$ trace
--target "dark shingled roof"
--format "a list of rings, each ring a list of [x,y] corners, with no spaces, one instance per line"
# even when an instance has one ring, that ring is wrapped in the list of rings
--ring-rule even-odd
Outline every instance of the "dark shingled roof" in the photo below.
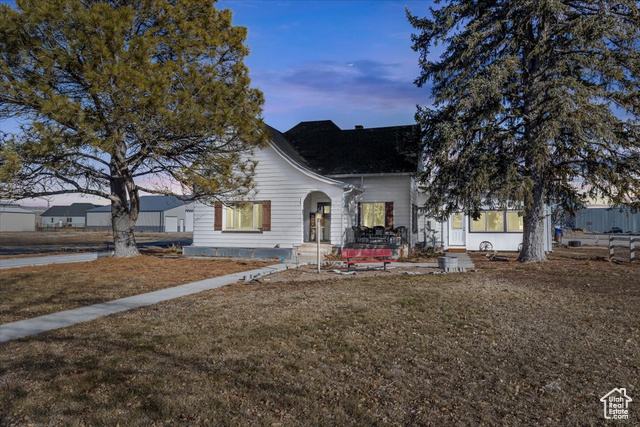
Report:
[[[48,209],[41,214],[41,216],[56,217],[84,217],[87,210],[93,209],[99,206],[89,203],[74,203],[69,206],[53,206]]]
[[[279,149],[290,159],[302,167],[308,168],[304,160],[298,153],[283,134],[274,128],[268,125],[265,125],[270,133],[270,141]]]
[[[174,196],[153,195],[155,196],[140,196],[140,212],[152,212],[165,211],[191,202],[182,200]],[[92,212],[110,212],[112,206],[108,205],[89,210]]]
[[[419,136],[417,126],[413,125],[362,129],[342,130],[330,120],[325,121],[303,122],[284,133],[292,147],[308,166],[313,170],[324,175],[417,172],[415,149]]]

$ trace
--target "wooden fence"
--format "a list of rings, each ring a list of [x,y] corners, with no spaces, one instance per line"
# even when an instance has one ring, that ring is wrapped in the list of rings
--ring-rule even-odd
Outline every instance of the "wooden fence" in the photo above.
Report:
[[[609,259],[612,259],[616,257],[616,249],[620,250],[624,253],[626,253],[626,249],[628,249],[629,255],[628,259],[631,262],[638,260],[636,253],[636,243],[640,243],[640,236],[628,235],[609,235]],[[617,240],[619,243],[615,244]],[[627,259],[626,255],[624,258]]]

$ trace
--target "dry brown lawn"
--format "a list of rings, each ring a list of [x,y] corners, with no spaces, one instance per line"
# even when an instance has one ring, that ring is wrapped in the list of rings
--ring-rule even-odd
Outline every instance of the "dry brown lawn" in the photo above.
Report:
[[[137,425],[141,426],[208,425],[488,425],[604,425],[600,397],[615,387],[625,387],[634,400],[629,406],[632,419],[619,425],[640,425],[640,265],[612,264],[583,251],[564,251],[542,266],[491,262],[477,256],[478,273],[411,276],[391,273],[334,280],[277,281],[275,277],[261,285],[239,284],[13,342],[0,345],[0,425]]]
[[[188,283],[209,278],[253,269],[272,264],[274,262],[159,258],[151,256],[141,256],[128,259],[104,258],[89,262],[28,267],[0,270],[0,324],[6,323],[116,299]]]

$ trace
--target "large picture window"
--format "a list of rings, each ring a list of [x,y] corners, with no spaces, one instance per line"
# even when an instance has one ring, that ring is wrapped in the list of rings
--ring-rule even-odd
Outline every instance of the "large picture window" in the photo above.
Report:
[[[256,203],[246,202],[244,203],[237,203],[226,207],[226,219],[225,228],[228,230],[254,230],[263,228],[263,207],[262,203]]]
[[[507,211],[506,216],[507,214],[507,232],[523,232],[523,217],[521,212],[511,211]]]
[[[492,233],[511,232],[523,232],[523,222],[521,213],[514,211],[482,211],[478,220],[471,219],[470,230],[472,232],[488,232]]]
[[[361,207],[362,215],[362,225],[371,228],[377,226],[385,226],[385,203],[381,202],[379,203],[362,203]]]

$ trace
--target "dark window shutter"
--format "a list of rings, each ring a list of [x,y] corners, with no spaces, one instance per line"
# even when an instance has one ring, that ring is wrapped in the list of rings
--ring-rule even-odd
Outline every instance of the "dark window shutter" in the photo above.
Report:
[[[360,226],[362,225],[361,210],[361,202],[358,202],[357,205],[357,214],[356,223],[359,227]]]
[[[262,202],[263,208],[263,219],[262,230],[265,231],[271,231],[271,200],[267,200]]]
[[[393,202],[385,202],[385,228],[388,229],[393,229],[394,224],[393,217]]]
[[[214,205],[214,230],[219,231],[223,230],[222,229],[222,204],[220,201],[216,201]]]

